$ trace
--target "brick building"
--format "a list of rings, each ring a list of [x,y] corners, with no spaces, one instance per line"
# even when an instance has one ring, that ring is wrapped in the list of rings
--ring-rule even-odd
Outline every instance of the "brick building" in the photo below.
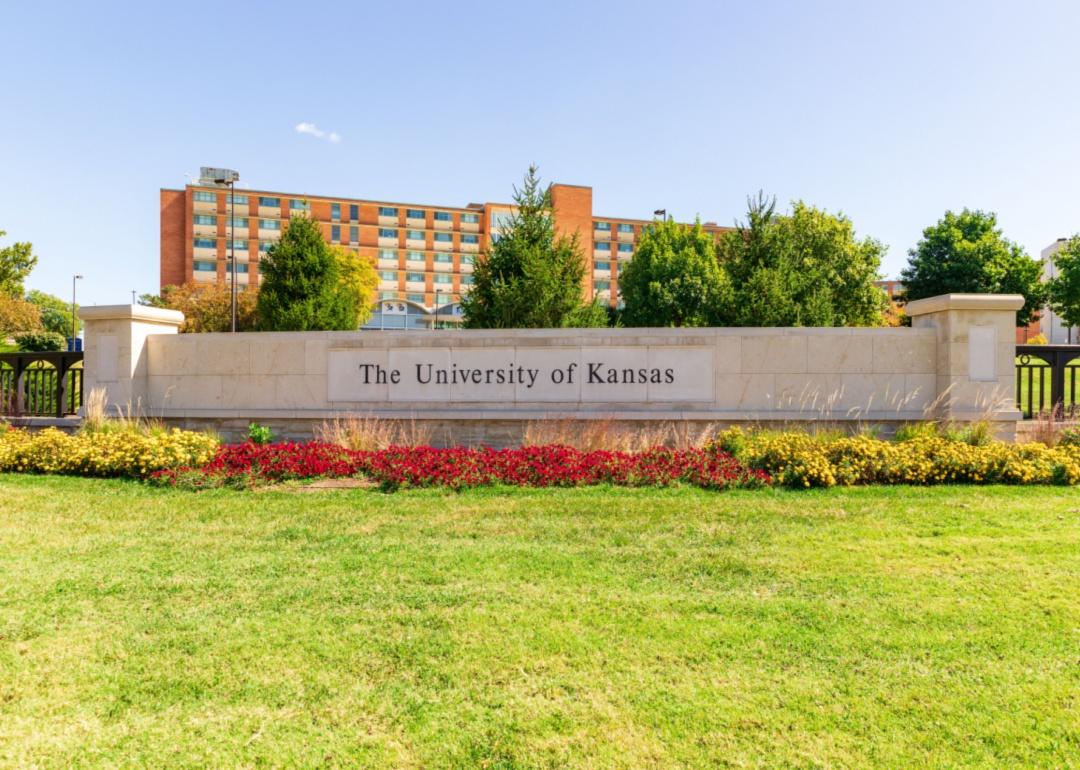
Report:
[[[379,272],[379,308],[369,327],[422,326],[459,317],[458,302],[471,283],[474,261],[512,214],[511,203],[473,203],[460,207],[249,190],[237,191],[233,202],[226,188],[202,184],[160,191],[160,285],[229,281],[228,260],[230,239],[236,253],[238,286],[256,285],[259,279],[259,260],[278,238],[292,214],[305,213],[318,222],[328,243],[339,244],[370,258]],[[591,187],[553,183],[551,197],[556,231],[565,234],[577,233],[587,264],[586,295],[617,303],[619,270],[630,260],[641,232],[652,220],[594,215]],[[707,222],[704,229],[717,234],[726,229]]]

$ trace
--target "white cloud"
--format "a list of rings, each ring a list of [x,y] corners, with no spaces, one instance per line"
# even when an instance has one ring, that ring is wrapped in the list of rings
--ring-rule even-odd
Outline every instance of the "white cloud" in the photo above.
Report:
[[[319,139],[333,143],[340,143],[342,137],[338,133],[325,131],[317,127],[314,123],[306,122],[301,122],[295,126],[295,132],[302,134],[307,134]]]

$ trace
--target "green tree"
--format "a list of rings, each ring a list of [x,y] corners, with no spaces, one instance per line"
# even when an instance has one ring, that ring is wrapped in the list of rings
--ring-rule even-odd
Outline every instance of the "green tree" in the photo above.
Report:
[[[354,329],[363,326],[370,318],[373,313],[378,290],[379,278],[372,260],[360,256],[355,252],[343,246],[331,246],[331,250],[339,266],[341,276],[342,290],[351,294],[353,303],[356,309],[356,318],[354,322]]]
[[[706,326],[714,324],[723,316],[731,301],[732,292],[727,277],[717,263],[714,239],[697,223],[691,226],[663,220],[644,230],[636,246],[633,259],[619,274],[619,285],[624,303],[620,321],[627,326],[641,327],[690,326]]]
[[[27,242],[17,242],[9,246],[0,248],[0,292],[10,295],[21,297],[24,292],[24,282],[37,263],[37,258],[33,253],[32,243]],[[6,235],[5,231],[0,230],[0,239]]]
[[[41,325],[47,331],[62,335],[66,338],[71,336],[73,315],[71,303],[53,295],[37,290],[30,290],[26,296],[26,301],[37,307],[40,311]],[[77,318],[78,305],[75,305],[75,324],[76,334],[82,327],[82,322]]]
[[[18,333],[42,331],[41,313],[39,308],[18,296],[0,292],[0,341]]]
[[[465,327],[470,328],[548,328],[602,326],[607,325],[607,313],[601,302],[583,302],[586,265],[577,236],[557,236],[554,227],[549,189],[542,187],[534,164],[529,168],[521,188],[514,187],[515,210],[509,223],[494,241],[489,250],[477,261],[472,288],[461,302]]]
[[[869,326],[882,324],[887,302],[886,293],[874,286],[886,248],[873,238],[857,239],[852,222],[842,214],[832,214],[800,201],[793,201],[790,215],[778,215],[775,209],[775,200],[760,194],[748,200],[747,221],[721,237],[717,245],[718,259],[733,288],[733,298],[722,320],[734,326]]]
[[[231,330],[232,297],[230,288],[227,284],[211,283],[188,283],[183,285],[168,285],[162,288],[160,295],[142,294],[139,299],[140,304],[154,307],[177,310],[183,313],[184,319],[179,331],[184,333],[226,332]],[[237,292],[237,331],[252,331],[256,329],[256,309],[259,291],[257,287],[248,287]]]
[[[294,216],[278,242],[273,245],[259,266],[263,277],[257,304],[260,329],[275,331],[347,330],[356,329],[357,310],[355,292],[343,290],[341,266],[323,237],[318,224],[306,216]]]
[[[924,229],[922,239],[909,252],[909,264],[901,273],[907,300],[913,300],[949,293],[1015,293],[1025,296],[1025,304],[1017,313],[1017,325],[1027,325],[1046,301],[1047,287],[1041,280],[1041,264],[1029,257],[1021,246],[1004,238],[993,213],[965,209],[958,214],[949,211],[934,225]]]
[[[1048,291],[1050,307],[1062,320],[1067,327],[1080,326],[1080,234],[1074,236],[1053,254],[1053,258],[1057,274],[1049,283]]]

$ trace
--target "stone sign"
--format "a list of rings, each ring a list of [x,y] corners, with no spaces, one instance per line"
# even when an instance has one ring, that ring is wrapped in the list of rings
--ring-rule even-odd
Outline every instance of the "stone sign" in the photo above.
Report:
[[[404,348],[400,349],[331,349],[327,355],[327,389],[329,402],[537,402],[590,403],[711,402],[714,398],[714,375],[713,348],[705,347],[581,347]]]

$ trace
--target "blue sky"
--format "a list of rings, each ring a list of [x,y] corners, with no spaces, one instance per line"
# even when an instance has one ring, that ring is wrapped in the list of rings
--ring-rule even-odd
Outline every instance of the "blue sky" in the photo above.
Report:
[[[664,206],[677,217],[731,223],[743,214],[746,196],[762,188],[784,202],[796,198],[851,216],[858,231],[888,243],[885,273],[896,275],[921,231],[949,208],[976,207],[996,211],[1006,234],[1035,254],[1053,239],[1080,231],[1080,89],[1079,2],[585,2],[249,3],[6,3],[0,57],[0,227],[13,239],[33,241],[41,261],[29,285],[68,297],[73,272],[84,274],[79,298],[97,304],[130,301],[130,290],[157,291],[160,187],[180,187],[202,164],[232,167],[253,188],[452,205],[505,200],[529,162],[537,162],[545,179],[593,186],[595,213],[644,217]],[[302,122],[339,135],[338,142],[294,130]]]

